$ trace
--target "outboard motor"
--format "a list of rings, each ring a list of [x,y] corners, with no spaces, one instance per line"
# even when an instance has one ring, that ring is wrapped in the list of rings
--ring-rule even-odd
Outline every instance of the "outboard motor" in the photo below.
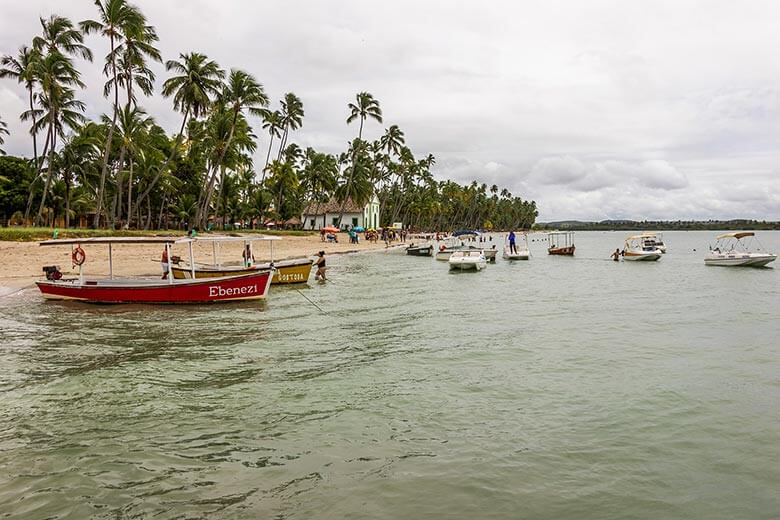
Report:
[[[62,278],[62,274],[59,270],[58,266],[53,265],[51,266],[44,266],[43,271],[45,274],[47,280],[59,280]]]

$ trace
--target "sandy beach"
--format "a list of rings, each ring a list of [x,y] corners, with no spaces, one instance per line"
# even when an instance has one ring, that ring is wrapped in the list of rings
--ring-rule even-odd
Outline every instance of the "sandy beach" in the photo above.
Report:
[[[3,267],[0,277],[0,296],[32,284],[43,277],[42,267],[46,265],[58,265],[65,275],[77,274],[78,268],[72,267],[70,246],[41,247],[38,242],[16,242],[0,241],[0,257]],[[339,243],[323,243],[318,236],[284,236],[273,242],[273,260],[312,256],[323,249],[327,255],[386,249],[385,242],[373,243],[362,241],[358,245],[350,243],[345,234]],[[116,245],[113,249],[114,275],[140,276],[161,274],[160,259],[162,248],[157,245]],[[99,276],[108,274],[108,247],[103,245],[85,245],[86,259],[84,269],[86,274]],[[223,263],[241,263],[242,242],[221,244],[218,253],[219,261]],[[212,244],[194,243],[195,262],[212,262]],[[256,262],[271,260],[270,242],[255,242],[253,247]],[[174,245],[171,252],[185,259],[190,255],[185,245]]]

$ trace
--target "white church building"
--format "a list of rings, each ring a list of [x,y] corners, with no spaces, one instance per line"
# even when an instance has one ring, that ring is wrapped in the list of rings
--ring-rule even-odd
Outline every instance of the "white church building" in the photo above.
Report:
[[[367,204],[361,207],[348,198],[344,203],[344,212],[341,221],[341,229],[343,230],[355,227],[362,227],[366,229],[378,228],[380,224],[379,215],[380,206],[378,198],[375,193]],[[321,203],[311,203],[305,209],[301,218],[303,229],[308,230],[318,230],[324,227],[339,227],[339,217],[342,203],[333,198],[327,202]]]

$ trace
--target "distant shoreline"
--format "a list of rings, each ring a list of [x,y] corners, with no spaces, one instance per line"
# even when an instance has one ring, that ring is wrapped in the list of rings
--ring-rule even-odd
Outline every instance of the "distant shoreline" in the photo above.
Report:
[[[780,222],[774,221],[762,221],[741,219],[725,220],[689,221],[680,220],[676,221],[644,221],[608,220],[596,222],[580,221],[573,220],[569,221],[541,222],[535,224],[533,228],[535,231],[558,230],[586,231],[687,231],[708,230],[712,231],[727,230],[739,231],[746,230],[780,230]]]

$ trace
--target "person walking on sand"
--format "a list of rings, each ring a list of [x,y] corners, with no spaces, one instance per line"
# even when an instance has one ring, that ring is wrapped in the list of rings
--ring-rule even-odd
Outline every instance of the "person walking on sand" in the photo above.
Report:
[[[513,231],[510,231],[508,238],[509,242],[510,249],[510,253],[515,254],[517,254],[516,243],[516,237]]]
[[[326,280],[325,271],[326,271],[326,267],[325,252],[321,250],[318,254],[318,259],[316,262],[317,270],[315,276],[315,280]]]

